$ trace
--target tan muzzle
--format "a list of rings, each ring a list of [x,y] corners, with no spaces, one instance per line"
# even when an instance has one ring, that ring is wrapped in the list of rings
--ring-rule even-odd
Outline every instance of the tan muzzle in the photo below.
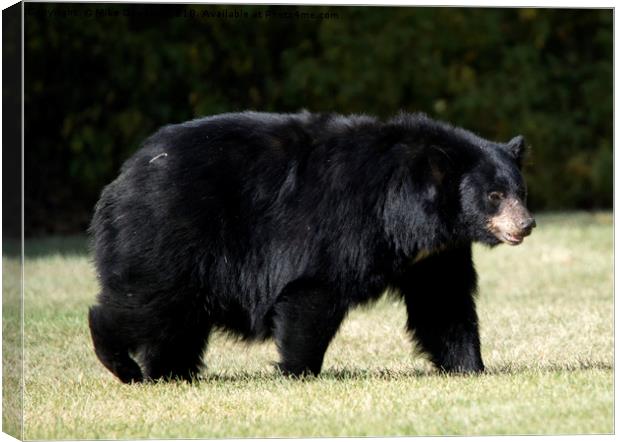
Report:
[[[526,236],[530,235],[533,228],[536,227],[536,222],[521,200],[515,197],[510,197],[503,200],[497,214],[488,221],[488,229],[501,241],[507,244],[514,245],[520,244]]]

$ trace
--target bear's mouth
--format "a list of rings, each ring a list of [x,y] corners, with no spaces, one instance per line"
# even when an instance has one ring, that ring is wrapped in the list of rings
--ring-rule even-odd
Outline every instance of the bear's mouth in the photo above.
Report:
[[[510,245],[518,245],[522,243],[524,238],[524,235],[519,235],[506,232],[503,232],[496,236],[503,242]]]

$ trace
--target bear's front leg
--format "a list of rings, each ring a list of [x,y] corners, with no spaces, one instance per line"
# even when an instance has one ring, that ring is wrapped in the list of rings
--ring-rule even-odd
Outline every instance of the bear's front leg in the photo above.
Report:
[[[408,314],[408,328],[417,340],[422,350],[426,352],[437,367],[447,372],[467,373],[472,372],[482,372],[484,367],[480,352],[480,344],[477,317],[474,298],[477,286],[477,277],[472,259],[471,244],[464,247],[442,251],[431,255],[412,265],[405,274],[400,282],[400,289],[404,297]]]
[[[285,287],[274,308],[274,334],[281,358],[278,367],[283,374],[294,376],[298,376],[306,374],[319,375],[322,366],[324,355],[330,342],[336,333],[346,313],[346,308],[338,304],[338,297],[320,286],[303,282],[297,282]]]

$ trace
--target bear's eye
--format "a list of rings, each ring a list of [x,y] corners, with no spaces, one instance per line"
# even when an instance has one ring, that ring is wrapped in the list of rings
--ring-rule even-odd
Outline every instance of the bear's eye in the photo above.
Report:
[[[499,203],[504,197],[503,193],[494,191],[495,192],[491,192],[488,194],[488,198],[491,202],[495,203]]]

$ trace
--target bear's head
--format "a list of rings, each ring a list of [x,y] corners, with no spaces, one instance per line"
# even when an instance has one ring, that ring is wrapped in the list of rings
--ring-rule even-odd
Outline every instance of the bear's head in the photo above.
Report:
[[[498,143],[484,139],[469,131],[430,118],[423,114],[402,114],[393,120],[385,133],[392,161],[386,162],[387,190],[380,206],[385,232],[396,248],[405,255],[416,254],[421,250],[441,249],[456,243],[478,242],[492,246],[502,243],[513,245],[520,244],[536,225],[534,219],[526,207],[526,186],[521,172],[522,162],[525,152],[525,140],[520,135],[505,143]]]
[[[471,239],[492,246],[501,243],[516,245],[520,244],[536,225],[534,218],[526,207],[527,190],[521,171],[521,166],[525,148],[523,136],[518,136],[506,143],[490,143],[482,147],[483,154],[478,156],[470,170],[462,176],[459,187],[461,203],[461,217]]]

